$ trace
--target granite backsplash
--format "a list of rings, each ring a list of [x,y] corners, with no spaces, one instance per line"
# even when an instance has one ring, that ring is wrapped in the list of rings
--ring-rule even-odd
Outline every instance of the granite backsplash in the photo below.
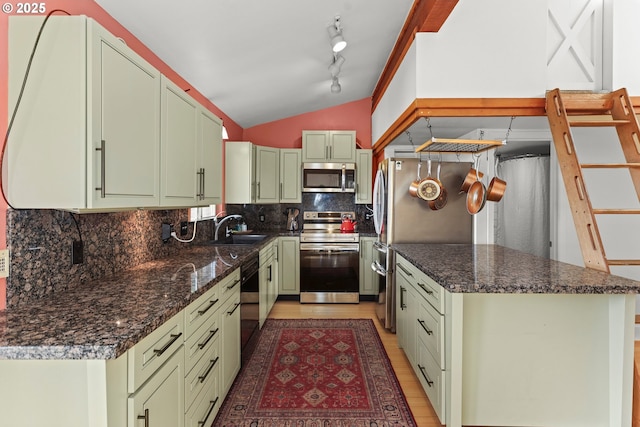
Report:
[[[7,308],[14,307],[69,288],[81,282],[95,280],[161,257],[170,256],[186,244],[172,239],[165,243],[161,238],[162,223],[171,223],[178,232],[180,222],[187,220],[187,209],[169,210],[141,210],[113,213],[87,214],[79,215],[64,211],[50,210],[7,210],[7,245],[10,255],[10,276],[7,280]],[[299,221],[303,226],[302,213],[306,210],[343,211],[355,211],[358,224],[358,231],[362,233],[373,233],[373,221],[364,217],[370,211],[363,205],[355,205],[353,194],[305,193],[301,204],[227,205],[227,214],[242,214],[250,230],[262,232],[272,232],[285,231],[287,218],[284,212],[288,206],[301,209]],[[213,239],[213,221],[198,222],[195,243]],[[83,240],[83,263],[72,265],[71,251],[74,240]],[[186,238],[191,238],[193,227],[190,222]],[[259,221],[262,214],[265,221]]]

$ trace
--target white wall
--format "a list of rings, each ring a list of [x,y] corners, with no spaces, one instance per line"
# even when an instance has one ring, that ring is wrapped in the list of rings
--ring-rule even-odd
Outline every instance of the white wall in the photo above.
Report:
[[[626,87],[631,95],[640,95],[640,55],[637,48],[640,44],[640,26],[638,22],[640,15],[640,2],[636,0],[604,0],[604,14],[605,18],[604,41],[605,64],[610,64],[610,68],[605,70],[604,88],[608,90],[614,90],[620,87]]]

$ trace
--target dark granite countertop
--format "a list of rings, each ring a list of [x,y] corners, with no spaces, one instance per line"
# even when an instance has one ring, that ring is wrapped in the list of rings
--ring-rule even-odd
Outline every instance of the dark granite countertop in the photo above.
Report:
[[[273,235],[257,245],[189,245],[172,257],[145,263],[116,275],[82,283],[65,291],[45,297],[28,305],[0,311],[0,359],[110,359],[117,358],[142,339],[240,266],[247,257],[272,241],[278,235]]]
[[[567,294],[631,294],[640,293],[640,282],[594,270],[535,256],[496,245],[448,244],[395,244],[391,247],[451,293],[528,293]]]

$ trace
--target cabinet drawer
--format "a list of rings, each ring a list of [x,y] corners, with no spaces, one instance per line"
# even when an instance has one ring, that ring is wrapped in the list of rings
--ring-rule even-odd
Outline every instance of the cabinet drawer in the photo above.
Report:
[[[197,399],[200,392],[208,387],[212,381],[216,382],[219,374],[221,362],[219,349],[219,345],[214,345],[205,356],[198,361],[194,368],[184,379],[185,385],[185,392],[184,396],[185,402],[184,408],[188,410],[193,402]]]
[[[444,316],[440,315],[427,301],[420,301],[417,316],[417,338],[425,344],[427,351],[429,351],[441,369],[445,369],[444,338]]]
[[[128,392],[133,393],[159,368],[163,365],[166,361],[176,350],[182,346],[184,339],[184,314],[180,312],[163,324],[133,347],[128,352]]]
[[[208,384],[185,415],[185,427],[196,427],[211,426],[220,408],[222,401],[219,396],[219,379],[216,372],[215,376],[212,372],[212,377]]]
[[[445,412],[445,371],[441,370],[437,363],[433,358],[422,341],[418,340],[417,347],[416,364],[415,368],[418,378],[442,424],[447,424],[444,418]]]
[[[196,330],[202,326],[216,311],[220,307],[222,302],[219,295],[220,287],[214,285],[212,288],[193,302],[184,310],[185,316],[185,338],[188,340]]]
[[[444,299],[444,289],[436,282],[412,264],[400,256],[397,256],[397,262],[398,268],[402,270],[408,277],[411,283],[413,283],[421,296],[436,308],[439,313],[445,314]]]
[[[210,317],[208,322],[202,325],[200,329],[199,329],[189,337],[185,343],[185,369],[188,374],[194,366],[203,355],[208,353],[212,347],[218,345],[218,337],[221,335],[219,317],[217,312],[214,316]]]
[[[239,295],[240,289],[240,269],[236,269],[233,273],[223,279],[216,285],[218,288],[218,294],[222,302],[226,301],[230,296],[237,292]]]

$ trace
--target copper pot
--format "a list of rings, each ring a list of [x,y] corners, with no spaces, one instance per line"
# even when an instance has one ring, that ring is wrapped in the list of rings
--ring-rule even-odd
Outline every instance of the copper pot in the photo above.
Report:
[[[463,182],[461,187],[460,192],[467,192],[473,183],[482,178],[484,175],[483,173],[478,171],[474,168],[471,168],[467,174]]]
[[[431,160],[428,160],[428,177],[421,180],[418,186],[418,196],[424,200],[431,201],[437,199],[440,195],[442,187],[441,183],[436,179],[430,176],[431,174]]]
[[[419,161],[417,171],[417,176],[416,180],[412,181],[409,188],[409,194],[413,197],[419,197],[418,191],[418,187],[419,185],[421,180],[420,175],[421,165],[421,161]]]
[[[436,199],[429,201],[429,207],[433,210],[437,210],[441,209],[446,205],[447,201],[447,191],[440,179],[441,164],[439,162],[437,172],[437,177],[436,179],[440,186],[440,195]]]
[[[494,176],[491,181],[487,190],[487,197],[486,195],[487,200],[497,202],[501,200],[503,196],[506,189],[506,181],[501,179],[496,176]]]

